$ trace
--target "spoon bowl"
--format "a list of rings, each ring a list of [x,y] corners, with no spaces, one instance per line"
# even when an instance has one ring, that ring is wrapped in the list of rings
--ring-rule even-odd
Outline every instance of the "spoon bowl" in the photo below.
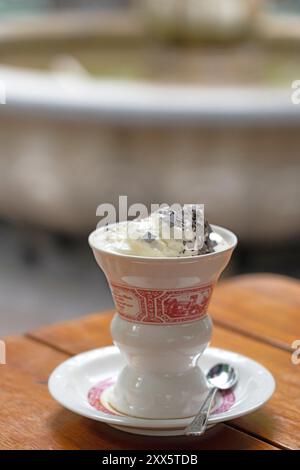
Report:
[[[211,368],[206,375],[208,383],[212,386],[217,388],[221,390],[225,390],[233,387],[237,381],[237,373],[235,369],[229,364],[219,363]]]

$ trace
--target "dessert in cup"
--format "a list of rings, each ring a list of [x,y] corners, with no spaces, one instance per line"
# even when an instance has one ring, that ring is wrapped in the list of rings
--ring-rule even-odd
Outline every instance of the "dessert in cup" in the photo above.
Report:
[[[196,415],[207,393],[206,379],[198,364],[199,358],[211,340],[212,323],[207,311],[213,289],[220,275],[228,263],[237,242],[236,236],[225,228],[209,225],[204,219],[201,206],[189,205],[184,212],[165,208],[153,213],[148,218],[127,222],[122,222],[99,228],[90,234],[89,241],[97,262],[107,277],[117,309],[111,327],[113,340],[125,357],[127,364],[120,373],[110,395],[110,404],[119,412],[136,417],[154,419],[165,419],[184,418]]]

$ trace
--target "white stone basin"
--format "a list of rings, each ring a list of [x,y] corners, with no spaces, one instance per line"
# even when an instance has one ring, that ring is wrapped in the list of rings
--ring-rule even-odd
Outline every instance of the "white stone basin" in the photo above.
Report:
[[[291,88],[210,87],[191,85],[168,85],[119,80],[104,80],[82,76],[74,77],[64,73],[38,72],[2,66],[0,70],[0,78],[6,87],[6,104],[0,105],[0,216],[67,232],[84,233],[93,228],[97,221],[95,214],[97,205],[103,202],[116,202],[119,194],[127,194],[130,202],[204,202],[211,222],[227,226],[244,238],[253,239],[274,239],[299,234],[299,191],[300,106],[291,105]]]

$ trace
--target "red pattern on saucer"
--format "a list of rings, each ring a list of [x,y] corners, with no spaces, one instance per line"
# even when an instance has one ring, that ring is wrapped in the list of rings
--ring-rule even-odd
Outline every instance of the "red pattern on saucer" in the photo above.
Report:
[[[115,412],[105,404],[104,403],[102,399],[102,395],[105,390],[115,384],[116,379],[109,377],[91,388],[88,393],[88,401],[91,406],[99,411],[103,412],[103,413],[111,415],[116,415],[121,413],[119,413]]]
[[[189,322],[199,319],[206,315],[213,288],[212,284],[197,286],[192,288],[172,289],[148,289],[119,284],[111,283],[111,289],[118,312],[120,316],[129,321],[147,324],[159,323],[160,324],[175,324]]]
[[[100,382],[91,388],[88,393],[88,401],[91,406],[97,410],[109,415],[118,415],[122,416],[122,414],[116,411],[109,407],[105,400],[103,400],[103,392],[108,388],[112,386],[116,382],[116,378],[110,377]],[[213,415],[223,413],[229,410],[234,404],[236,400],[234,392],[231,390],[226,390],[218,392],[221,399],[221,403],[212,413]]]

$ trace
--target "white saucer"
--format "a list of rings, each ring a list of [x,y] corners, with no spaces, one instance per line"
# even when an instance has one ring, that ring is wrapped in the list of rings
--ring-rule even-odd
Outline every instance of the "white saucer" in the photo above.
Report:
[[[185,428],[192,418],[170,419],[144,419],[120,414],[109,405],[109,390],[112,386],[118,373],[125,363],[118,349],[114,345],[86,352],[71,358],[64,362],[54,370],[49,379],[49,390],[52,396],[64,407],[80,415],[96,420],[101,421],[121,430],[137,434],[152,435],[182,435]],[[240,354],[217,348],[208,348],[200,359],[199,364],[205,373],[214,364],[224,362],[231,364],[237,369],[239,378],[238,384],[233,391],[229,391],[218,394],[217,401],[212,414],[209,419],[209,426],[247,414],[259,408],[271,397],[275,389],[275,380],[269,371],[258,363]]]

